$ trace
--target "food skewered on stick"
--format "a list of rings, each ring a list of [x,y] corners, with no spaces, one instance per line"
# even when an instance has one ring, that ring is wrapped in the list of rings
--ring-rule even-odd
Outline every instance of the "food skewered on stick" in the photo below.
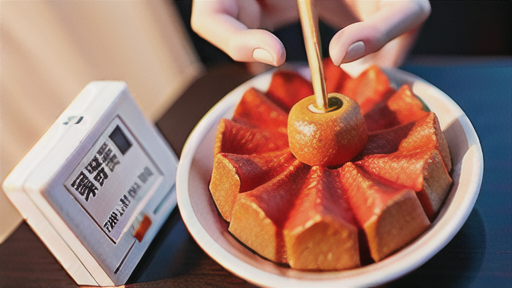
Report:
[[[307,164],[313,166],[317,165],[324,166],[338,166],[348,161],[358,154],[365,146],[367,139],[367,127],[356,102],[345,95],[334,93],[327,94],[324,76],[322,58],[319,45],[318,20],[316,8],[312,0],[297,0],[309,65],[311,73],[314,95],[301,100],[291,109],[288,120],[288,131],[290,148],[295,157]]]

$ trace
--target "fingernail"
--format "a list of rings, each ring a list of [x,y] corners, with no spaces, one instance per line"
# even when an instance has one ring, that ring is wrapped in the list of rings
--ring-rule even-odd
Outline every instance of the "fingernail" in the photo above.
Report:
[[[353,43],[348,49],[346,54],[342,62],[343,63],[350,62],[357,59],[361,57],[365,51],[365,44],[361,41],[360,41]]]
[[[271,65],[275,66],[274,60],[271,54],[266,50],[262,48],[255,48],[252,55],[254,60]]]

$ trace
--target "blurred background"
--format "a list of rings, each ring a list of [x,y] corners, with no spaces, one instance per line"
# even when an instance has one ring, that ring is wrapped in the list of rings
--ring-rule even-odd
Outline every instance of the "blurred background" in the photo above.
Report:
[[[512,55],[511,41],[512,37],[512,1],[452,1],[430,0],[432,11],[421,32],[415,46],[411,52],[411,56],[435,54],[465,56]],[[207,66],[214,65],[220,62],[230,62],[230,58],[193,32],[190,27],[191,0],[176,0],[177,7],[191,37],[192,41],[201,60]],[[287,51],[287,61],[306,61],[306,56],[302,41],[302,33],[299,23],[274,31],[283,42]],[[326,56],[329,40],[336,31],[326,26],[321,26],[323,53]]]

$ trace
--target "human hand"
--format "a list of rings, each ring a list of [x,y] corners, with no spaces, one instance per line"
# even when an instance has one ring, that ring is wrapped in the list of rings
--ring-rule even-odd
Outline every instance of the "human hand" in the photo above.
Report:
[[[376,64],[383,66],[398,66],[402,62],[413,43],[418,29],[430,14],[430,5],[428,0],[377,0],[373,1],[357,0],[317,0],[319,18],[328,24],[340,30],[331,40],[329,47],[330,56],[334,64],[338,65],[354,61]],[[191,24],[195,32],[225,52],[236,61],[247,62],[260,62],[276,66],[283,64],[287,55],[282,42],[269,31],[299,20],[296,0],[194,0],[192,13]]]
[[[202,37],[222,50],[236,61],[245,62],[260,62],[276,66],[283,64],[286,57],[285,49],[282,43],[275,35],[268,31],[297,21],[298,15],[296,0],[220,0],[194,0],[192,9],[191,24],[193,30]]]
[[[401,64],[415,40],[418,31],[421,25],[428,17],[430,13],[430,4],[428,0],[412,0],[344,1],[326,1],[318,0],[319,17],[328,24],[341,30],[330,40],[329,53],[334,65],[340,65],[358,60],[359,64],[377,64],[381,66],[395,67]]]

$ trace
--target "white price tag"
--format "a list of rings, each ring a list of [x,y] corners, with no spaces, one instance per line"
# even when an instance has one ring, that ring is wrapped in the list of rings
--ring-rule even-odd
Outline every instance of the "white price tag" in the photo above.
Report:
[[[150,190],[158,186],[163,178],[163,174],[155,165],[118,117],[116,117],[88,152],[64,183],[67,189],[90,215],[112,241],[116,243],[121,235],[129,229],[129,225],[133,222],[137,214],[142,210],[143,206],[138,205]]]
[[[77,283],[83,285],[120,285],[125,283],[159,229],[176,205],[175,184],[177,157],[154,126],[146,120],[130,94],[124,82],[101,81],[89,83],[5,180],[3,186],[8,196],[22,214],[28,223]]]

